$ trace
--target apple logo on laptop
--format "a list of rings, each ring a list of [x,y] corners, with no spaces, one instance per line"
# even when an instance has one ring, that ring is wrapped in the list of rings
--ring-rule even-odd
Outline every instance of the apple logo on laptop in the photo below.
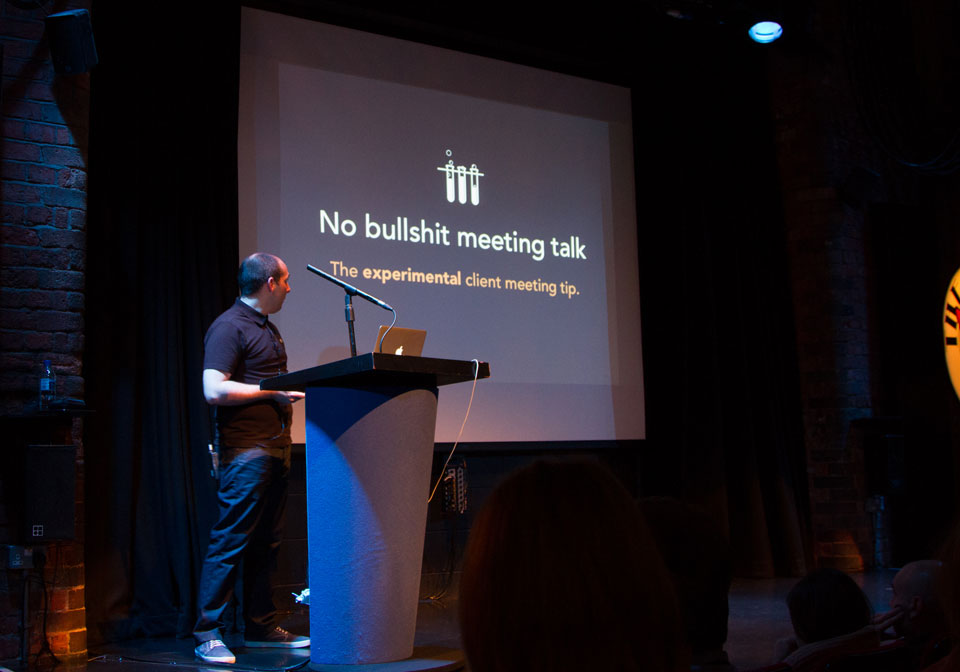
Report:
[[[403,353],[403,345],[402,345],[396,349],[395,354],[398,355],[402,355]]]

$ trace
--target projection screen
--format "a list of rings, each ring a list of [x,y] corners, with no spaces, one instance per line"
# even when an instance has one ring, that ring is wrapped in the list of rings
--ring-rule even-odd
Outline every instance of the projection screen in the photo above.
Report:
[[[428,331],[423,356],[490,362],[491,379],[479,381],[463,440],[473,442],[642,440],[645,433],[630,89],[421,44],[253,9],[243,8],[239,128],[239,238],[242,257],[257,250],[275,253],[288,263],[293,288],[282,311],[272,317],[284,335],[291,372],[350,356],[342,289],[305,270],[309,263],[387,302],[398,311],[397,325]],[[455,440],[471,393],[470,383],[441,388],[436,441]],[[380,324],[390,324],[391,314],[372,304],[354,298],[358,352],[372,352]],[[294,441],[303,442],[303,407],[298,403]]]

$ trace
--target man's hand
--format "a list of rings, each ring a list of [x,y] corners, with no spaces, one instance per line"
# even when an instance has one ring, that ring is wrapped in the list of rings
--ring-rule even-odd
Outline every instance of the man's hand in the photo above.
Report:
[[[875,614],[872,618],[870,627],[879,633],[883,633],[887,630],[903,620],[906,615],[906,611],[901,606],[897,606],[889,611]]]
[[[291,404],[304,398],[306,393],[294,391],[273,391],[274,399],[280,403],[284,403]]]
[[[230,374],[213,369],[204,369],[203,374],[203,386],[205,398],[208,404],[225,406],[240,405],[260,400],[272,400],[280,403],[289,404],[305,397],[304,392],[261,390],[258,385],[248,384],[230,380]]]

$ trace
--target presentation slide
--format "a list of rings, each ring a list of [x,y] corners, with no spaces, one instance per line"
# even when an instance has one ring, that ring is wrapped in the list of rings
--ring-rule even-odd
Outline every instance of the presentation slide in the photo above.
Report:
[[[272,317],[284,335],[291,371],[350,357],[343,289],[306,270],[308,263],[375,296],[397,309],[397,326],[427,330],[423,356],[490,362],[491,378],[478,382],[464,442],[629,440],[644,438],[644,421],[630,96],[628,89],[429,46],[252,9],[243,8],[239,156],[241,256],[259,250],[277,254],[289,265],[292,289],[283,310]],[[456,440],[473,386],[468,383],[440,388],[437,442]],[[357,297],[353,298],[358,353],[373,351],[379,326],[392,320],[390,312]],[[303,405],[299,405],[293,440],[303,442]]]

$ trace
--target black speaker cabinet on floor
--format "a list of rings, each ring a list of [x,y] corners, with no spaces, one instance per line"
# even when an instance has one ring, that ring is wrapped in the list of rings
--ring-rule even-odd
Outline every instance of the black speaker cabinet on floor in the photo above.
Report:
[[[30,544],[53,540],[71,540],[75,538],[76,448],[72,445],[32,445],[27,448],[24,463],[24,503],[22,527],[22,537],[25,544]]]
[[[45,19],[47,37],[55,72],[59,74],[75,74],[89,71],[98,61],[89,14],[86,9],[75,9],[48,15]]]

